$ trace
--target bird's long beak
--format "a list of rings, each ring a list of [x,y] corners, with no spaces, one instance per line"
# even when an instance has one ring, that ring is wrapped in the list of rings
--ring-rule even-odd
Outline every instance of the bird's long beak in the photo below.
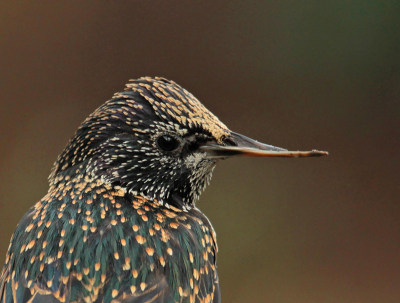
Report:
[[[289,151],[285,149],[261,143],[257,141],[237,133],[231,132],[231,136],[224,140],[224,145],[220,145],[215,143],[207,143],[199,148],[207,153],[207,158],[225,158],[233,156],[262,157],[307,157],[324,156],[328,155],[328,152],[315,150],[309,151]]]

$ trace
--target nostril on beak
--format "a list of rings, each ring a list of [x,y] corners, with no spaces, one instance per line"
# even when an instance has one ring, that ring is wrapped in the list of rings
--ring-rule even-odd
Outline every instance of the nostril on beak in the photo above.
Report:
[[[225,146],[238,146],[237,142],[231,137],[228,137],[224,139],[223,142]]]

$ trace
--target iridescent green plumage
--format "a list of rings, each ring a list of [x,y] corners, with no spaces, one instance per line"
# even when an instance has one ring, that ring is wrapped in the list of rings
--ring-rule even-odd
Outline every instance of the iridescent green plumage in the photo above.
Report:
[[[218,160],[234,155],[265,156],[315,156],[327,154],[323,152],[293,152],[263,144],[232,132],[199,102],[195,97],[175,83],[162,78],[142,78],[128,84],[125,92],[118,93],[86,119],[58,158],[49,179],[50,188],[46,196],[26,213],[12,237],[0,279],[0,303],[52,302],[122,303],[221,302],[216,265],[217,246],[215,233],[208,219],[196,208],[195,203],[209,181]]]
[[[160,78],[156,79],[144,78],[130,83],[126,91],[117,94],[85,120],[56,162],[50,178],[50,189],[47,195],[28,212],[18,226],[13,236],[0,282],[4,289],[0,294],[1,302],[154,302],[193,302],[217,299],[219,290],[216,269],[216,246],[215,233],[207,218],[193,204],[211,175],[216,160],[204,159],[195,165],[185,159],[193,156],[195,147],[206,140],[222,140],[212,136],[229,131],[189,93],[174,83]],[[181,151],[165,152],[158,147],[155,139],[166,134],[188,138],[189,147],[181,145]],[[204,117],[202,127],[202,110]]]
[[[13,241],[9,251],[14,253],[9,258],[8,266],[12,272],[12,280],[20,282],[16,290],[16,302],[22,302],[22,298],[31,286],[35,285],[33,293],[40,297],[40,291],[50,291],[55,298],[61,301],[79,302],[81,297],[90,302],[107,302],[131,298],[131,302],[147,302],[141,299],[147,294],[155,296],[159,294],[179,302],[190,302],[190,296],[199,296],[204,297],[215,292],[218,283],[215,268],[215,259],[216,249],[215,234],[207,219],[195,208],[184,212],[172,206],[169,209],[143,197],[127,195],[120,189],[79,175],[74,179],[61,180],[57,188],[53,190],[28,212],[14,234]],[[16,283],[7,283],[7,294],[12,294]],[[6,296],[4,302],[13,302],[12,298]],[[174,289],[164,290],[174,284]]]

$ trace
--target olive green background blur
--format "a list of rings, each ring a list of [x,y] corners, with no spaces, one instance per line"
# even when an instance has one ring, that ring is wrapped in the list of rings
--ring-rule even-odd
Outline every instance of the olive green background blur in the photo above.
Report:
[[[221,162],[215,171],[213,181],[196,205],[209,217],[217,232],[219,248],[218,263],[223,302],[328,302],[400,302],[400,1],[345,0],[271,1],[0,1],[0,254],[4,257],[12,231],[24,213],[46,193],[48,175],[55,159],[84,118],[117,92],[122,90],[129,79],[144,76],[160,76],[172,79],[194,94],[231,129],[266,143],[295,150],[321,149],[330,151],[329,157],[304,159],[240,158]]]

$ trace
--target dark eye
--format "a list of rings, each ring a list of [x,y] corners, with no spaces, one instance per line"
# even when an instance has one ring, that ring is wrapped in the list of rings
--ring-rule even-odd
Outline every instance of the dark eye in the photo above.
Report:
[[[166,135],[162,135],[157,139],[157,143],[160,148],[165,151],[172,151],[176,149],[180,146],[180,141],[173,137],[174,136]]]

